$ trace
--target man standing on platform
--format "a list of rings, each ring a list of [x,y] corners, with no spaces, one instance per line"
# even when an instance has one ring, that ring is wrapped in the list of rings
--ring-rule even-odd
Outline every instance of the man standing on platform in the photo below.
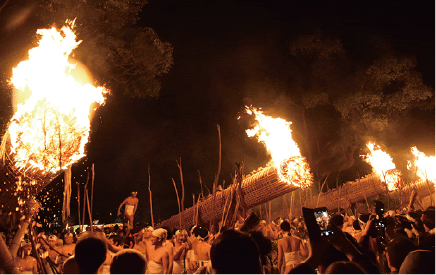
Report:
[[[131,228],[133,228],[133,221],[135,213],[137,209],[138,203],[139,201],[137,197],[137,192],[131,192],[131,195],[124,200],[120,205],[118,209],[117,216],[121,215],[120,209],[121,211],[121,207],[125,204],[124,216],[128,219],[129,224],[126,232],[126,236],[128,236]]]

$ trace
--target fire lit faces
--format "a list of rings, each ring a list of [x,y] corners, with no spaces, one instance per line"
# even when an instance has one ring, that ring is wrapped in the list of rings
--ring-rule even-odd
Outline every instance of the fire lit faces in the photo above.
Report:
[[[155,245],[159,242],[159,238],[153,235],[151,235],[151,244],[153,245]]]
[[[178,243],[182,243],[187,241],[187,233],[188,232],[184,231],[183,232],[177,235],[176,236],[176,240]]]
[[[151,237],[152,235],[152,231],[148,229],[145,229],[143,234],[143,238],[146,238],[147,239]]]
[[[73,237],[72,235],[68,235],[64,237],[64,240],[65,244],[69,244],[73,243]]]
[[[22,250],[23,248],[23,252],[25,256],[30,255],[32,247],[30,243],[28,244],[23,245]]]

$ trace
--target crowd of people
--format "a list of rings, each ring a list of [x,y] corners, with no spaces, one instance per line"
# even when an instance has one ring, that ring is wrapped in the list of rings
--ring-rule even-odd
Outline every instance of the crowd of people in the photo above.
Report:
[[[132,228],[127,225],[133,221],[131,214],[125,226],[87,227],[85,232],[73,231],[73,227],[62,231],[58,229],[36,232],[33,239],[28,235],[24,236],[17,254],[13,255],[16,266],[21,273],[64,273],[135,274],[139,273],[160,274],[178,274],[243,273],[258,274],[355,273],[413,273],[435,273],[435,209],[431,206],[424,210],[405,209],[394,211],[389,211],[382,216],[372,212],[349,216],[343,213],[333,213],[329,215],[334,238],[314,238],[309,234],[303,217],[294,217],[290,219],[277,219],[268,223],[252,213],[246,220],[258,220],[253,226],[245,226],[241,223],[237,223],[234,228],[221,228],[219,232],[212,234],[206,227],[192,226],[189,230],[162,228],[154,228],[146,224],[138,223]],[[11,245],[15,231],[1,228],[1,235],[6,245]],[[35,256],[41,260],[39,266]]]

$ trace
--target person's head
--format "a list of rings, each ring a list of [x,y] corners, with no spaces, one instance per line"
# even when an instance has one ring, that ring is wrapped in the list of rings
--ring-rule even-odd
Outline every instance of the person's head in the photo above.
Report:
[[[131,191],[131,196],[135,198],[136,198],[137,194],[136,190],[135,192],[134,190],[132,193]]]
[[[149,226],[144,229],[143,238],[145,239],[149,239],[151,237],[152,233],[154,230],[154,228],[150,226]]]
[[[399,270],[399,274],[435,274],[435,254],[433,251],[423,250],[416,250],[409,253],[404,260]]]
[[[427,209],[423,214],[421,218],[421,222],[422,221],[426,232],[428,232],[435,228],[435,210],[433,209]]]
[[[64,241],[65,245],[73,243],[73,234],[71,233],[66,233],[64,237]]]
[[[208,232],[207,228],[203,227],[199,227],[198,234],[198,235],[200,239],[200,240],[205,241],[207,240],[209,235],[209,230]]]
[[[31,243],[29,239],[23,239],[21,242],[20,246],[21,248],[21,255],[19,256],[27,256],[31,254],[32,247]]]
[[[329,245],[326,249],[322,256],[318,265],[318,270],[320,274],[322,274],[326,273],[327,269],[331,264],[335,262],[339,262],[348,261],[348,260],[347,256],[343,253],[337,250],[333,245]]]
[[[249,233],[250,237],[255,241],[259,249],[259,251],[261,258],[262,264],[265,265],[266,263],[266,258],[265,256],[271,252],[272,248],[272,243],[270,239],[264,236],[261,232],[257,231],[253,231]]]
[[[181,244],[187,241],[187,234],[186,230],[180,230],[180,229],[176,231],[174,235],[175,237],[175,241],[180,244]]]
[[[342,214],[337,213],[332,216],[330,220],[331,220],[331,223],[338,227],[340,229],[342,229],[344,224],[344,216],[340,215]]]
[[[335,262],[328,266],[326,270],[325,274],[365,274],[365,273],[359,266],[352,262],[346,261],[338,261],[340,262]]]
[[[283,221],[280,225],[280,227],[283,231],[288,232],[290,232],[291,228],[290,223],[287,221]]]
[[[157,246],[155,245],[160,245],[165,241],[167,236],[167,232],[166,230],[162,228],[157,228],[159,229],[154,230],[151,235],[151,244]]]
[[[56,244],[56,246],[61,248],[63,245],[63,240],[61,239],[57,239]]]
[[[75,261],[81,273],[85,273],[90,274],[96,273],[101,265],[106,260],[106,256],[107,250],[106,241],[98,233],[89,232],[82,234],[75,247]]]
[[[389,268],[393,271],[397,271],[400,269],[401,265],[408,254],[410,252],[417,249],[414,243],[406,237],[397,237],[388,243],[386,256]]]
[[[78,267],[75,261],[74,256],[71,256],[63,263],[62,268],[62,274],[77,274],[80,272]]]
[[[48,243],[53,249],[56,245],[57,241],[57,239],[56,235],[50,235],[48,238]]]
[[[139,252],[135,250],[131,249],[125,249],[116,253],[113,257],[112,261],[110,265],[110,274],[144,274],[146,270],[146,260],[144,256]]]
[[[244,233],[230,229],[225,231],[218,236],[213,243],[210,252],[212,267],[216,273],[221,274],[258,274],[262,273],[259,251],[257,246],[254,240]]]

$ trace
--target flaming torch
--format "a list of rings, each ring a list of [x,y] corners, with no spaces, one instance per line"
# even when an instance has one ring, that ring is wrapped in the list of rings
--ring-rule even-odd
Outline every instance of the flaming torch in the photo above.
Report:
[[[373,168],[373,173],[379,176],[381,181],[386,183],[388,191],[392,191],[396,190],[401,183],[402,182],[401,177],[401,171],[397,170],[395,164],[394,164],[390,155],[383,151],[377,146],[373,143],[369,142],[367,146],[370,151],[370,153],[365,156],[362,156],[365,161],[370,164]]]
[[[301,156],[298,146],[292,139],[292,133],[290,128],[291,122],[287,122],[280,118],[274,118],[264,115],[262,111],[252,107],[246,107],[246,113],[255,116],[256,124],[252,129],[245,130],[249,137],[257,137],[259,141],[263,143],[271,156],[271,159],[266,166],[258,169],[243,179],[241,185],[242,196],[246,207],[251,208],[272,200],[285,194],[296,190],[299,188],[307,188],[312,184],[313,176],[310,172],[310,168],[305,158]],[[224,208],[226,207],[226,199],[232,197],[232,186],[216,194],[216,213],[214,218],[212,198],[210,197],[203,201],[197,206],[186,209],[182,216],[183,218],[182,224],[186,229],[193,224],[192,217],[197,210],[199,219],[202,223],[206,224],[213,219],[220,219]],[[179,215],[174,216],[156,226],[166,226],[174,228],[179,226]]]
[[[432,195],[433,197],[435,192],[434,185],[436,181],[436,173],[434,169],[436,166],[436,156],[427,156],[422,152],[418,151],[417,147],[412,147],[411,151],[414,157],[413,162],[408,161],[407,169],[411,170],[415,170],[415,176],[415,181],[413,186],[416,187],[418,194],[421,198],[425,197],[430,194],[430,203],[432,203]],[[420,180],[416,180],[417,176]],[[424,191],[427,190],[428,192]]]
[[[11,120],[7,131],[2,140],[2,151],[3,165],[0,172],[3,181],[13,182],[16,186],[7,190],[1,190],[1,197],[15,198],[20,205],[25,201],[31,199],[62,170],[85,156],[85,146],[88,141],[90,126],[90,112],[104,103],[104,94],[108,92],[102,87],[97,87],[87,83],[83,78],[77,77],[76,64],[70,63],[72,52],[82,41],[77,41],[74,31],[74,21],[67,21],[65,26],[58,30],[54,27],[50,29],[39,29],[36,33],[40,36],[38,46],[29,50],[28,60],[20,62],[13,70],[13,75],[10,81],[15,89],[15,96],[28,97],[24,101],[17,105],[17,109]]]

